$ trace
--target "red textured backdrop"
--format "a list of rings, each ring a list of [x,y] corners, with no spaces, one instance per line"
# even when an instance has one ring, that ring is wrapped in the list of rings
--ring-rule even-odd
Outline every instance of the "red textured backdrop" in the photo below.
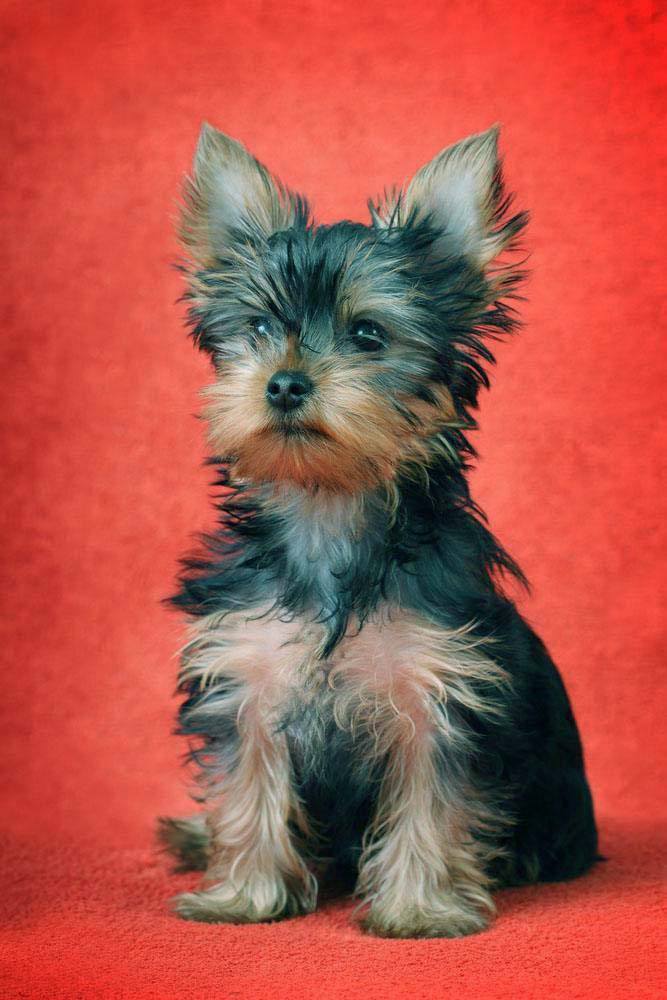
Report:
[[[1,721],[6,879],[2,899],[12,913],[0,949],[12,997],[407,997],[666,996],[660,914],[665,898],[665,645],[662,631],[664,536],[665,261],[664,170],[664,23],[659,4],[641,1],[587,4],[450,0],[446,3],[236,2],[4,2],[3,10],[2,306],[3,605],[1,647],[7,662]],[[483,399],[476,491],[496,530],[532,578],[535,594],[523,607],[549,643],[568,683],[585,742],[608,862],[579,883],[501,894],[499,921],[491,932],[466,941],[405,943],[368,940],[350,923],[350,905],[334,905],[304,920],[256,928],[205,927],[178,922],[164,909],[164,899],[191,878],[169,878],[166,862],[150,853],[153,817],[189,808],[177,741],[170,736],[180,623],[160,606],[190,535],[211,522],[196,392],[209,373],[182,333],[172,225],[175,199],[203,117],[243,141],[291,186],[309,193],[320,219],[363,218],[365,196],[407,176],[445,144],[500,120],[509,183],[533,214],[528,240],[532,255],[523,334],[502,349],[494,391]]]

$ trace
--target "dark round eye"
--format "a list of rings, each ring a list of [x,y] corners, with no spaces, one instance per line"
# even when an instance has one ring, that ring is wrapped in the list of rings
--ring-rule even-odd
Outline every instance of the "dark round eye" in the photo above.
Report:
[[[387,333],[380,325],[368,320],[358,320],[350,327],[350,335],[358,350],[371,352],[384,349],[387,345]]]
[[[251,327],[255,333],[261,336],[270,336],[273,332],[273,326],[271,320],[265,316],[260,316],[254,318],[251,322]]]

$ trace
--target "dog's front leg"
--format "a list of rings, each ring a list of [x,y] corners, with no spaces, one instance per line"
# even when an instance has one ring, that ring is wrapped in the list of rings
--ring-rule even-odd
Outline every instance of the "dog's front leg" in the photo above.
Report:
[[[189,724],[203,732],[234,728],[233,746],[222,781],[211,783],[210,798],[215,802],[207,817],[209,861],[201,890],[180,895],[175,903],[178,912],[183,918],[211,922],[259,922],[313,910],[316,900],[316,881],[298,852],[292,835],[295,828],[307,833],[306,820],[294,788],[291,761],[285,733],[280,728],[281,715],[291,690],[291,680],[304,650],[292,634],[296,626],[263,620],[235,622],[228,619],[218,637],[209,630],[195,642],[184,671],[192,679],[206,675],[208,686],[200,703],[189,710]]]
[[[485,868],[493,851],[488,838],[496,819],[468,782],[468,757],[472,748],[457,711],[461,703],[483,712],[486,708],[474,685],[479,680],[502,683],[499,670],[460,632],[449,632],[409,614],[397,612],[379,624],[369,623],[344,651],[338,671],[345,714],[351,715],[357,733],[367,733],[357,743],[385,766],[376,814],[367,832],[360,864],[357,892],[368,905],[365,927],[374,934],[396,937],[457,937],[485,928],[494,909]]]
[[[464,803],[457,796],[449,800],[437,767],[435,745],[431,734],[424,733],[407,745],[396,744],[392,752],[381,789],[379,806],[362,859],[357,890],[370,905],[364,923],[367,930],[380,936],[401,937],[456,937],[476,932],[486,927],[493,910],[488,884],[474,840],[470,816]]]

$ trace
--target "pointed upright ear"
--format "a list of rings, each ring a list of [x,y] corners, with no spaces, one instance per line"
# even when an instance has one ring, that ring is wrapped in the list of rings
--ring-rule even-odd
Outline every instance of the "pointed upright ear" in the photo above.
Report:
[[[268,237],[274,232],[291,227],[299,210],[305,212],[305,203],[297,196],[292,195],[247,151],[243,145],[204,123],[201,130],[195,154],[192,175],[185,180],[179,237],[197,263],[209,266],[229,246],[240,239]]]
[[[498,125],[484,132],[471,136],[441,151],[433,160],[418,171],[405,190],[386,199],[382,204],[370,206],[375,226],[399,226],[426,220],[436,232],[436,249],[444,256],[458,255],[466,257],[483,269],[515,238],[528,219],[525,212],[506,218],[509,201],[503,194],[501,167],[498,155]]]

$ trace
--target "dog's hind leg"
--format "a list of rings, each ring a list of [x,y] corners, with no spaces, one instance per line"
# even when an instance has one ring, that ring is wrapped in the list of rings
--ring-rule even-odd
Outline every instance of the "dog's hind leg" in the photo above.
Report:
[[[206,815],[202,813],[188,817],[180,818],[162,817],[158,818],[157,834],[158,840],[162,847],[176,859],[177,863],[176,871],[205,870],[208,864],[210,839],[206,825]]]

